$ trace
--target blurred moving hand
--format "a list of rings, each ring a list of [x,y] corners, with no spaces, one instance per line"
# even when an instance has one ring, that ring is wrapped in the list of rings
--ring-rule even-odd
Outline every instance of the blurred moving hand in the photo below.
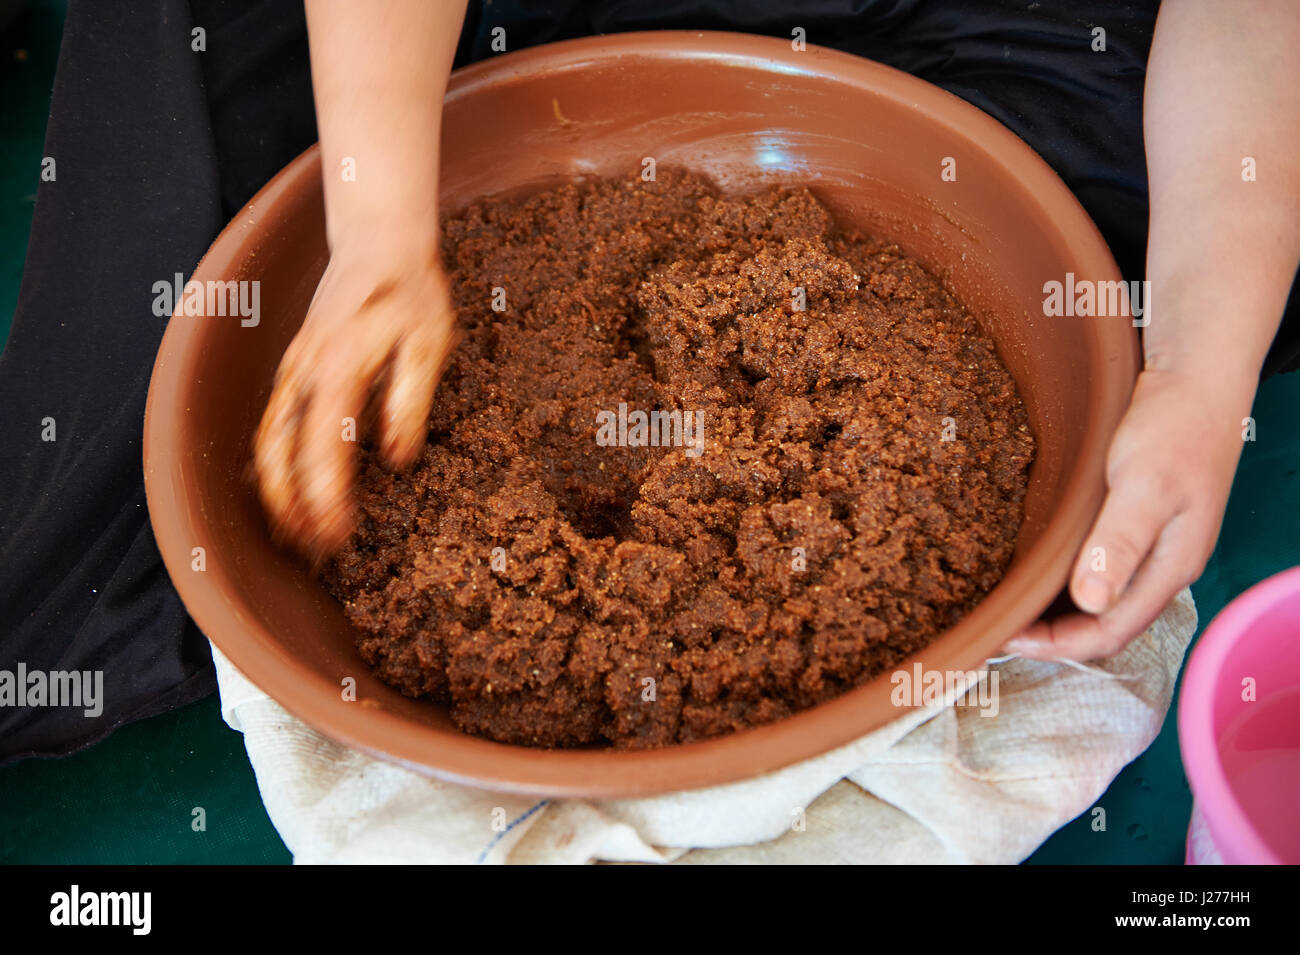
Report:
[[[255,439],[254,458],[262,501],[277,532],[313,555],[324,555],[343,545],[354,525],[352,493],[357,464],[357,442],[371,421],[382,459],[397,470],[411,465],[423,446],[436,383],[453,338],[454,320],[445,273],[432,254],[400,263],[365,248],[338,250],[332,256],[303,325],[281,360],[271,398]]]
[[[279,536],[320,560],[343,544],[354,526],[353,490],[359,442],[371,427],[383,460],[394,469],[411,465],[424,443],[434,390],[453,339],[454,319],[446,277],[438,261],[438,185],[442,103],[465,13],[466,0],[377,0],[365,4],[344,0],[307,0],[306,9],[331,258],[302,327],[281,360],[270,401],[254,441],[254,466],[262,501]]]

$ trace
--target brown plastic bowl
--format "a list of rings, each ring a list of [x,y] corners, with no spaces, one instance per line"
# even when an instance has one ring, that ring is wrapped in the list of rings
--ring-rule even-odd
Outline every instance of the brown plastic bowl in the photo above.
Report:
[[[774,39],[722,33],[658,32],[576,40],[505,55],[456,72],[444,104],[443,207],[452,212],[475,198],[583,175],[639,176],[645,156],[707,173],[726,188],[749,189],[770,181],[807,184],[845,220],[892,239],[940,274],[987,326],[1020,387],[1038,443],[1016,555],[1004,580],[971,614],[916,657],[928,668],[965,670],[978,665],[1046,609],[1059,592],[1103,496],[1103,453],[1131,393],[1137,368],[1136,334],[1126,318],[1044,318],[1043,283],[1053,279],[1119,280],[1118,269],[1092,222],[1059,179],[1021,140],[976,108],[921,80],[860,58]],[[246,473],[250,444],[280,357],[299,326],[327,260],[318,151],[312,148],[276,176],[224,230],[192,275],[192,280],[261,280],[261,324],[243,328],[237,318],[173,316],[160,349],[149,391],[144,440],[145,479],[152,523],[169,573],[198,626],[243,673],[295,715],[338,741],[444,779],[496,789],[561,796],[622,797],[701,787],[763,774],[846,743],[898,716],[885,675],[824,705],[778,722],[718,739],[645,752],[530,749],[491,742],[458,732],[443,707],[407,698],[369,675],[340,607],[297,560],[274,545]],[[343,701],[340,681],[354,676],[360,702]],[[957,181],[940,180],[943,158],[956,158]],[[205,547],[206,570],[192,570],[194,547]]]

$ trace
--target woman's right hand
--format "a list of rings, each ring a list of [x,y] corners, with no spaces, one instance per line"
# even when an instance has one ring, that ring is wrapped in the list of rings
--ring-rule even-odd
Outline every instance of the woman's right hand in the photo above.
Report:
[[[465,12],[465,0],[385,0],[383,5],[307,0],[306,9],[330,260],[303,325],[282,358],[269,403],[254,440],[254,463],[261,500],[278,535],[318,560],[344,544],[354,524],[353,486],[367,409],[377,409],[374,430],[382,460],[395,469],[411,465],[423,445],[436,381],[452,343],[454,322],[447,280],[438,259],[441,108]]]
[[[354,525],[353,487],[357,466],[357,451],[368,407],[378,410],[373,427],[382,459],[395,470],[411,465],[423,446],[436,383],[453,341],[454,321],[447,280],[438,260],[435,242],[423,241],[373,243],[363,240],[335,249],[302,326],[281,360],[270,400],[255,437],[254,462],[260,497],[277,534],[316,559],[326,556],[345,542]]]

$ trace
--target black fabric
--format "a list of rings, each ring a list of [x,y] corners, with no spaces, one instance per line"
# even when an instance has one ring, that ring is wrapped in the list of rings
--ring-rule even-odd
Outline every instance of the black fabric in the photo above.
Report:
[[[194,700],[214,688],[209,652],[168,581],[149,528],[141,483],[140,437],[147,384],[165,320],[153,317],[151,283],[191,269],[221,227],[274,173],[316,138],[301,0],[152,0],[70,0],[45,153],[57,158],[58,181],[40,185],[27,263],[12,335],[0,361],[0,487],[0,668],[104,670],[105,713],[91,720],[76,709],[0,708],[0,760],[76,750],[123,723]],[[493,56],[493,28],[504,27],[508,50],[589,34],[653,28],[726,29],[788,37],[798,25],[809,41],[882,61],[942,86],[991,114],[1027,141],[1057,170],[1101,228],[1127,278],[1142,278],[1147,214],[1141,119],[1142,84],[1155,15],[1154,2],[1048,0],[1036,3],[905,0],[815,0],[797,3],[657,0],[545,3],[497,0],[470,5],[456,64]],[[1300,343],[1294,289],[1287,320],[1265,368],[1269,372],[1297,365]],[[1091,50],[1093,26],[1106,29],[1107,52]],[[41,441],[42,419],[55,418],[56,441]],[[206,50],[191,50],[195,26],[205,29]]]
[[[0,763],[25,756],[65,754],[100,739],[117,726],[196,700],[216,689],[210,652],[167,577],[148,522],[142,478],[141,435],[148,382],[166,321],[152,315],[153,282],[190,271],[227,220],[284,164],[316,140],[304,22],[300,3],[113,2],[73,0],[68,8],[44,153],[56,159],[56,180],[40,186],[14,326],[0,361],[0,488],[0,670],[103,670],[103,714],[87,718],[81,708],[0,707]],[[41,440],[45,418],[54,418],[54,442]],[[193,50],[195,25],[204,28],[204,53]]]

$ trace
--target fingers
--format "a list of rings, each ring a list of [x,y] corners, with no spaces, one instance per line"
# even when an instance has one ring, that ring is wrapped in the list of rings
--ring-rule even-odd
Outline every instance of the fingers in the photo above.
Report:
[[[299,539],[309,552],[317,558],[327,555],[342,545],[352,530],[354,518],[351,493],[356,469],[356,434],[370,383],[383,361],[383,354],[378,351],[331,349],[323,356],[315,377],[316,383],[302,417],[295,478],[305,514],[305,527]]]
[[[1122,473],[1115,475],[1102,509],[1076,562],[1070,583],[1071,596],[1078,607],[1089,614],[1100,614],[1111,608],[1123,593],[1169,520],[1173,517],[1181,503],[1164,490],[1156,479],[1145,473],[1129,476]]]
[[[1183,583],[1176,580],[1180,568],[1161,558],[1168,545],[1158,545],[1176,518],[1179,500],[1165,490],[1149,468],[1132,473],[1120,466],[1110,476],[1110,491],[1076,561],[1069,585],[1074,603],[1086,613],[1035,623],[1022,636],[1007,643],[1005,650],[1029,658],[1091,660],[1115,654],[1154,620]]]
[[[1072,571],[1069,592],[1084,614],[1034,624],[1004,648],[1025,657],[1091,659],[1114,654],[1151,625],[1179,590],[1198,578],[1213,550],[1242,444],[1236,433],[1202,428],[1197,422],[1224,419],[1237,422],[1239,396],[1207,393],[1204,381],[1184,374],[1146,372],[1141,374],[1129,409],[1110,446],[1107,461],[1108,496]]]
[[[1047,660],[1065,658],[1083,661],[1111,656],[1119,652],[1152,624],[1178,592],[1196,578],[1204,564],[1199,543],[1203,536],[1195,527],[1193,515],[1179,514],[1165,527],[1156,544],[1117,602],[1100,615],[1076,614],[1050,621],[1037,621],[1022,635],[1006,644],[1005,651],[1029,658]]]
[[[258,481],[259,495],[277,533],[292,540],[302,535],[304,514],[294,478],[294,463],[302,402],[299,379],[290,370],[290,361],[286,357],[256,435],[254,445],[254,463]]]
[[[254,463],[260,495],[275,530],[319,561],[340,547],[351,533],[355,519],[352,492],[357,465],[357,449],[371,392],[382,392],[378,438],[382,457],[395,467],[409,466],[422,448],[439,372],[453,344],[453,313],[441,270],[371,281],[368,273],[336,268],[332,259],[302,326],[282,359],[275,386],[254,441]],[[384,381],[376,377],[386,368]]]
[[[448,319],[436,321],[430,328],[399,343],[391,365],[389,385],[384,400],[380,424],[380,451],[386,462],[394,468],[405,468],[413,462],[424,444],[427,434],[428,420],[438,379],[452,342],[452,322]]]

